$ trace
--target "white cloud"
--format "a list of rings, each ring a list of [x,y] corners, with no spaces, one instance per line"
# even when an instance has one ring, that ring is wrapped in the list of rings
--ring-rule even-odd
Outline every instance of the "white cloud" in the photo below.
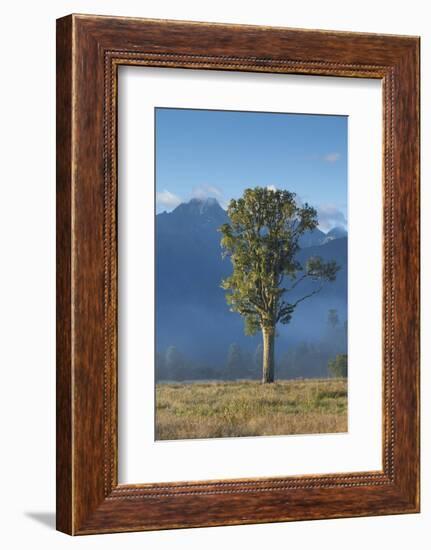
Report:
[[[347,229],[347,221],[345,216],[343,212],[333,204],[322,204],[316,207],[318,218],[319,224],[319,228],[325,232],[326,232],[335,227],[340,226]]]
[[[274,191],[274,192],[278,189],[274,186],[276,185],[268,185],[267,188],[267,190]]]
[[[337,152],[332,152],[323,156],[323,160],[326,162],[333,163],[337,162],[341,157],[341,154]]]
[[[165,189],[165,190],[161,192],[157,192],[156,197],[157,208],[164,208],[168,210],[172,210],[182,202],[180,198],[176,195],[172,193]]]
[[[223,193],[218,187],[204,184],[199,186],[194,187],[192,191],[192,197],[199,199],[205,199],[211,197],[219,199],[223,199]]]

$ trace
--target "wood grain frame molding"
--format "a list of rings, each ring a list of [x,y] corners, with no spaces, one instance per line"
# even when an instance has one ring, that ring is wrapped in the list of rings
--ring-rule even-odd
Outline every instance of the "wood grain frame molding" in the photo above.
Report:
[[[405,513],[419,512],[419,38],[415,37],[108,17],[72,15],[57,20],[57,529],[69,534],[82,534]],[[164,67],[381,79],[383,85],[384,171],[382,180],[384,232],[383,299],[383,471],[269,478],[130,485],[118,484],[117,469],[117,135],[117,70],[120,65]]]

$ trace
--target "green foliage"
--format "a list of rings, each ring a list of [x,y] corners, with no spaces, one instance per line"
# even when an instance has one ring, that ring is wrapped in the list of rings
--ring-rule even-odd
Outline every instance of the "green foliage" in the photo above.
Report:
[[[241,198],[231,200],[228,209],[230,222],[221,226],[223,255],[230,257],[233,267],[233,274],[222,281],[222,286],[226,291],[226,299],[232,311],[240,313],[244,317],[246,334],[253,335],[259,328],[274,327],[278,322],[288,324],[297,305],[320,291],[324,281],[334,281],[339,268],[334,261],[324,263],[320,257],[311,257],[303,267],[296,259],[296,255],[299,250],[299,238],[304,232],[315,229],[318,223],[316,210],[306,203],[302,205],[296,201],[296,195],[286,190],[274,190],[257,187],[253,189],[246,189]],[[306,279],[316,281],[316,287],[310,292],[294,302],[289,302],[285,295]],[[290,286],[285,285],[290,279]]]
[[[347,354],[337,354],[336,357],[328,362],[328,370],[333,377],[347,377],[348,367],[348,358]]]

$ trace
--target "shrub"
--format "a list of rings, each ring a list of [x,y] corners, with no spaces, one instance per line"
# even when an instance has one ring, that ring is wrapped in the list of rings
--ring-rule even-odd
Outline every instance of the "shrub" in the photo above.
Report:
[[[335,358],[330,360],[328,363],[328,370],[330,374],[334,377],[343,377],[343,378],[347,377],[348,363],[347,354],[338,354]]]

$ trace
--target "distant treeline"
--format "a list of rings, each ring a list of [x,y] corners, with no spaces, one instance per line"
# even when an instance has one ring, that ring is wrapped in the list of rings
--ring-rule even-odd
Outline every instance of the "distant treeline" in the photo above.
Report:
[[[322,378],[330,376],[345,376],[344,371],[347,375],[347,323],[340,323],[336,310],[329,310],[328,315],[328,321],[322,339],[318,342],[309,342],[305,341],[284,350],[281,348],[276,359],[276,379],[317,378]],[[256,349],[252,351],[241,348],[237,343],[233,342],[226,351],[226,361],[221,364],[210,364],[210,362],[199,362],[185,356],[176,346],[170,346],[166,349],[156,354],[156,381],[215,380],[261,379],[262,373],[262,344],[257,345]],[[340,356],[344,356],[342,361],[345,366],[340,367]]]

